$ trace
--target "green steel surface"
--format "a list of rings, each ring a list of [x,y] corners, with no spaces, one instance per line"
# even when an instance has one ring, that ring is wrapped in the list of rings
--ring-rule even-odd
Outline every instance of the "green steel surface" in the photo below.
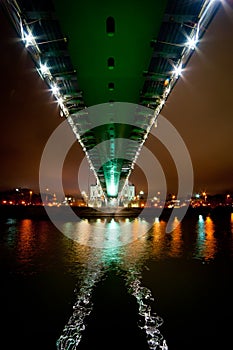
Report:
[[[143,71],[147,69],[152,55],[152,49],[149,42],[158,35],[165,9],[166,4],[166,0],[159,0],[155,1],[149,0],[139,1],[125,0],[111,1],[103,0],[99,1],[93,0],[81,1],[65,0],[55,0],[55,6],[63,33],[68,37],[68,48],[74,68],[77,70],[77,75],[80,88],[84,93],[83,95],[86,106],[90,106],[111,101],[139,103],[139,95],[142,88],[144,79],[143,75]],[[115,32],[113,36],[109,36],[106,31],[106,21],[109,16],[113,17],[115,21]],[[107,61],[109,57],[113,57],[115,61],[115,66],[113,70],[108,69]],[[108,87],[108,83],[114,83],[114,90],[110,91]]]
[[[143,73],[149,66],[152,53],[150,41],[158,35],[166,4],[166,0],[154,1],[149,0],[143,1],[120,0],[116,1],[75,1],[69,0],[65,1],[56,0],[55,5],[62,31],[68,37],[68,48],[74,68],[77,72],[77,76],[80,88],[83,92],[84,101],[87,107],[112,101],[122,102],[139,103],[140,95],[144,80]],[[115,198],[118,194],[120,180],[125,178],[126,174],[122,173],[123,159],[113,158],[117,151],[112,142],[112,150],[109,150],[109,161],[102,165],[100,169],[96,169],[103,189],[108,196]],[[113,127],[113,138],[129,138],[131,134],[131,127],[122,124],[120,128]],[[93,130],[96,144],[104,141],[107,129],[112,125],[110,123],[106,130],[106,125]],[[108,35],[106,22],[108,17],[113,17],[115,24],[115,31],[112,35]],[[114,58],[114,67],[108,67],[108,58]]]

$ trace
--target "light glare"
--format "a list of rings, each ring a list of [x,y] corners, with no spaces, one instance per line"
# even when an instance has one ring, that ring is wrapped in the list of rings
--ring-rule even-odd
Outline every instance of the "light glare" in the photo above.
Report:
[[[40,69],[42,74],[44,75],[49,74],[49,70],[46,64],[40,64]]]
[[[191,49],[194,50],[198,41],[197,40],[197,39],[193,37],[194,38],[189,38],[187,42],[187,46]]]
[[[180,76],[182,72],[182,66],[180,63],[180,65],[174,68],[174,73],[176,77],[176,78]]]
[[[55,85],[54,84],[51,88],[53,94],[56,95],[59,93],[59,88]]]
[[[31,45],[34,45],[35,38],[34,37],[32,34],[33,33],[27,33],[29,34],[24,34],[24,38],[23,39],[25,42],[25,46],[27,47]]]

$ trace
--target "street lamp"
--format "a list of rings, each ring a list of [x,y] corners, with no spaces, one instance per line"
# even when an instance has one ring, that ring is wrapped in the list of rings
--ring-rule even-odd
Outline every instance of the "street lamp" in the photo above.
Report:
[[[31,204],[32,196],[33,193],[30,189],[29,193],[30,197],[29,202],[29,204]]]
[[[206,192],[202,192],[202,195],[204,198],[205,203],[207,198],[207,193]]]

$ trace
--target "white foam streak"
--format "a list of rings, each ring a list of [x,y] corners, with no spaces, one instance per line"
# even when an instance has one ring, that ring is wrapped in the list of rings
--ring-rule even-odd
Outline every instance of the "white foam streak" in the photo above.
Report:
[[[129,269],[126,278],[126,283],[128,287],[129,292],[136,298],[138,306],[138,311],[140,319],[139,320],[139,327],[145,331],[148,345],[150,350],[168,350],[168,345],[167,347],[166,341],[163,337],[159,329],[159,328],[163,323],[163,319],[155,313],[151,311],[151,305],[154,300],[151,291],[147,287],[141,286],[141,273],[133,269]]]
[[[93,308],[93,304],[91,300],[94,287],[100,280],[104,272],[100,267],[96,270],[92,271],[88,271],[80,289],[77,293],[77,298],[75,303],[73,307],[73,313],[64,328],[61,335],[57,341],[57,350],[76,350],[82,338],[82,334],[86,327],[87,319]]]

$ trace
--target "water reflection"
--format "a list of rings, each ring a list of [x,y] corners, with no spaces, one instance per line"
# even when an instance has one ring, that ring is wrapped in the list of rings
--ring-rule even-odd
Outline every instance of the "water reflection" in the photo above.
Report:
[[[73,240],[82,245],[83,244],[98,248],[111,248],[114,246],[120,246],[128,244],[142,236],[147,233],[151,225],[150,223],[142,219],[138,219],[116,218],[106,218],[100,219],[82,220],[78,222],[67,222],[63,224],[62,231],[67,237]]]
[[[217,242],[215,236],[214,237],[215,227],[213,221],[208,215],[204,221],[203,215],[199,215],[199,217],[197,225],[197,236],[196,247],[195,251],[194,256],[198,258],[203,258],[208,261],[214,259],[216,253],[217,247]]]
[[[77,244],[77,251],[80,259],[80,250],[85,249],[84,258],[88,256],[86,263],[82,261],[85,273],[83,275],[82,287],[76,297],[77,302],[74,306],[74,312],[64,329],[57,343],[57,349],[61,350],[70,349],[75,349],[80,341],[82,333],[88,320],[86,319],[91,311],[93,305],[91,301],[93,289],[100,280],[107,270],[114,267],[122,271],[128,291],[136,298],[138,306],[138,312],[140,320],[140,326],[145,332],[147,339],[149,349],[154,349],[158,346],[162,349],[167,349],[166,342],[158,329],[163,320],[155,313],[151,312],[151,306],[154,300],[150,290],[142,285],[142,270],[145,265],[145,261],[151,258],[155,259],[178,258],[184,255],[184,250],[188,248],[184,246],[184,238],[189,238],[193,232],[191,228],[188,233],[180,221],[175,217],[172,224],[173,229],[170,233],[166,233],[167,222],[155,218],[152,225],[146,221],[141,219],[112,219],[86,220],[76,223],[66,223],[64,227],[67,231],[66,236],[70,236]],[[196,225],[196,232],[197,236],[193,252],[194,257],[209,261],[215,258],[217,251],[217,241],[215,237],[215,226],[213,221],[210,216],[204,217],[199,215]],[[130,239],[128,234],[124,237],[126,227],[130,228]],[[129,244],[125,243],[131,240]]]
[[[33,257],[35,252],[34,236],[33,232],[34,232],[32,225],[33,225],[32,220],[28,219],[25,219],[21,221],[19,229],[18,244],[18,256],[21,261],[25,264],[29,264]]]
[[[168,234],[166,234],[166,222],[164,221],[160,221],[156,219],[154,224],[152,233],[153,235],[153,243],[152,247],[153,251],[153,256],[159,259],[160,259],[166,255],[167,239]]]
[[[199,215],[199,218],[197,224],[197,234],[196,247],[194,255],[196,257],[202,257],[203,252],[203,248],[205,241],[205,228],[204,219],[202,215]]]
[[[173,223],[172,222],[173,230],[171,234],[171,238],[170,255],[172,257],[179,257],[182,253],[182,247],[183,243],[182,236],[181,224],[178,219],[178,218],[175,217]]]
[[[81,249],[89,250],[85,266],[83,261],[84,272],[82,275],[81,287],[76,294],[76,301],[73,307],[73,313],[64,328],[61,335],[57,341],[57,350],[75,350],[80,342],[85,328],[88,321],[88,316],[93,308],[92,299],[93,290],[96,285],[101,279],[107,270],[115,266],[122,271],[128,292],[136,298],[140,320],[140,328],[144,329],[149,349],[155,349],[158,345],[163,350],[167,349],[166,341],[160,332],[159,327],[163,322],[162,318],[152,311],[151,305],[154,300],[150,290],[142,285],[142,281],[141,271],[145,260],[148,256],[150,243],[147,239],[148,235],[146,228],[150,226],[145,220],[139,219],[130,220],[122,219],[107,219],[103,220],[86,220],[76,223],[66,223],[62,229],[69,231],[64,234],[73,238],[77,244],[77,253]],[[130,244],[125,244],[129,239],[129,234],[124,238],[126,224],[130,233]],[[142,232],[147,232],[143,236]]]
[[[155,220],[152,229],[153,241],[152,245],[153,257],[160,260],[169,257],[175,258],[181,256],[183,253],[183,247],[182,228],[181,223],[176,216],[170,226],[174,229],[170,233],[166,233],[167,229],[167,222],[160,220],[162,221]]]
[[[49,258],[43,256],[43,264],[48,264],[48,259],[57,259],[55,255],[65,251],[64,257],[65,267],[75,275],[78,287],[75,291],[75,302],[73,306],[73,311],[57,342],[57,350],[76,350],[88,321],[88,317],[93,308],[92,296],[98,282],[102,280],[108,271],[113,269],[120,273],[125,282],[128,292],[136,298],[138,309],[139,327],[144,330],[147,340],[149,349],[154,349],[159,346],[163,349],[167,349],[166,342],[159,330],[162,320],[152,309],[156,308],[151,291],[142,284],[142,272],[147,262],[151,259],[161,260],[182,257],[187,254],[199,259],[210,261],[215,259],[219,250],[223,247],[232,245],[233,235],[215,234],[216,227],[211,217],[199,215],[185,221],[180,222],[175,218],[172,232],[166,233],[167,222],[155,217],[151,222],[141,219],[113,218],[89,219],[84,219],[78,222],[67,222],[63,224],[66,235],[60,234],[46,221],[34,221],[29,219],[21,220],[7,220],[4,230],[8,233],[3,242],[11,249],[15,246],[18,262],[26,272],[35,271],[39,260],[38,255],[45,251]],[[233,232],[233,213],[227,220],[228,233]],[[57,246],[59,250],[53,250],[53,245]],[[214,218],[217,226],[219,219]],[[51,251],[53,253],[52,257],[47,253]]]
[[[21,273],[26,274],[35,274],[41,263],[38,259],[44,250],[49,250],[48,241],[49,223],[45,221],[35,221],[31,219],[24,219],[20,220],[16,227],[17,233],[14,237],[14,242],[10,242],[16,247],[16,257],[19,264],[19,269]],[[48,259],[53,257],[47,256]]]
[[[212,219],[208,216],[205,221],[205,227],[206,237],[204,253],[205,259],[208,260],[212,259],[215,257],[217,245],[216,243],[216,239],[214,236],[214,232],[215,232],[214,228],[214,224]]]
[[[233,213],[231,213],[231,233],[233,233]]]
[[[15,241],[17,237],[17,231],[18,233],[17,227],[17,223],[16,219],[10,218],[8,218],[6,223],[7,229],[6,228],[7,234],[7,242],[6,242],[8,247],[13,248],[14,248],[15,244]]]

